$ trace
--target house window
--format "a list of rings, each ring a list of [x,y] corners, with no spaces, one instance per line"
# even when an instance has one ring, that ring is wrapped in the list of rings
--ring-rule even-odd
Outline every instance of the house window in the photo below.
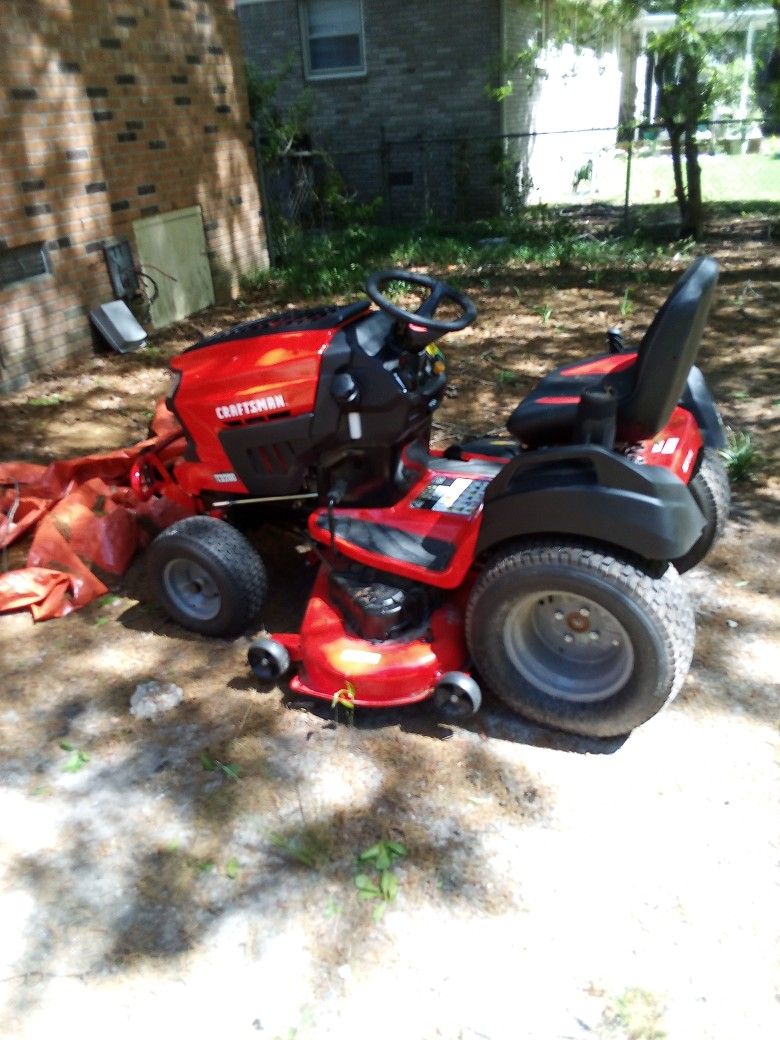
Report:
[[[361,75],[366,72],[362,0],[305,0],[301,5],[301,17],[306,75],[310,78],[322,78]]]
[[[44,242],[0,250],[0,289],[50,273],[47,251]]]

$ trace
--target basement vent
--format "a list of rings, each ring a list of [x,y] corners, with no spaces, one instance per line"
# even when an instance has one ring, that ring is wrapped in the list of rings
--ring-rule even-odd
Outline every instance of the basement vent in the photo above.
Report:
[[[24,282],[42,275],[50,273],[49,263],[45,243],[41,242],[0,251],[0,288],[5,288],[14,284]]]

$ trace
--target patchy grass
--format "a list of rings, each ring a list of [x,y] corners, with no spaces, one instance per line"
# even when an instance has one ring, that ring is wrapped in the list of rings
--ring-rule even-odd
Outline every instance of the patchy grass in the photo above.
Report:
[[[322,869],[331,859],[333,852],[333,834],[325,823],[317,821],[310,823],[304,823],[300,827],[284,832],[273,831],[268,838],[269,842],[283,857],[314,871]]]
[[[281,262],[271,270],[256,270],[245,275],[241,283],[246,292],[264,290],[310,298],[361,291],[367,271],[391,267],[434,269],[459,287],[489,289],[492,277],[520,272],[534,266],[555,270],[561,268],[585,271],[589,282],[597,286],[605,272],[626,271],[637,285],[646,281],[649,273],[696,251],[696,242],[678,239],[674,230],[678,216],[673,205],[641,205],[632,208],[633,231],[623,227],[621,209],[578,212],[542,206],[532,207],[515,217],[459,223],[430,222],[412,227],[399,225],[387,226],[356,222],[344,230],[290,234],[280,244]],[[767,221],[763,233],[769,237],[780,215],[778,202],[743,203],[731,201],[710,206],[711,227],[735,220]]]
[[[26,403],[31,407],[36,408],[45,408],[56,407],[63,403],[63,399],[57,394],[50,394],[28,399]]]
[[[484,289],[488,274],[520,268],[527,264],[556,267],[643,269],[679,250],[681,244],[660,245],[642,231],[629,234],[602,230],[596,235],[566,217],[553,215],[544,207],[520,218],[476,222],[458,225],[430,224],[418,228],[355,226],[339,232],[301,235],[288,239],[280,265],[271,271],[252,271],[243,280],[244,289],[255,290],[269,287],[310,297],[361,290],[366,271],[388,267],[444,269],[452,282],[458,277],[477,278]]]
[[[728,442],[722,454],[727,470],[732,481],[741,482],[751,479],[761,467],[763,460],[755,445],[752,435],[747,431],[729,431]]]
[[[633,303],[630,298],[630,292],[626,288],[619,304],[619,311],[621,318],[627,318],[633,313]]]
[[[625,990],[608,1005],[604,1012],[599,1036],[616,1040],[664,1040],[667,1035],[663,1025],[664,1010],[655,995],[644,989],[631,987]]]

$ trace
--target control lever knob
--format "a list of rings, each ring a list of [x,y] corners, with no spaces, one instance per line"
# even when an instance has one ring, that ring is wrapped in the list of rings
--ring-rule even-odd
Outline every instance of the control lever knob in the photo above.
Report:
[[[331,383],[331,393],[336,402],[341,406],[352,405],[358,402],[360,395],[359,387],[352,375],[348,372],[342,372],[335,375]]]

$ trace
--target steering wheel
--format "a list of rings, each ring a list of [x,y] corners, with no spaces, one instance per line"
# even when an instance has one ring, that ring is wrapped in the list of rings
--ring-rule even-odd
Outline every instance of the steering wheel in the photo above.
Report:
[[[469,298],[452,287],[427,275],[398,269],[392,269],[373,273],[367,278],[366,291],[371,300],[389,315],[411,326],[418,326],[423,329],[445,333],[459,331],[473,322],[477,314],[476,308]],[[396,281],[430,290],[430,294],[415,312],[405,311],[385,296],[382,290],[388,283]],[[448,300],[456,305],[462,313],[453,320],[447,321],[435,318],[435,313],[443,300]]]

